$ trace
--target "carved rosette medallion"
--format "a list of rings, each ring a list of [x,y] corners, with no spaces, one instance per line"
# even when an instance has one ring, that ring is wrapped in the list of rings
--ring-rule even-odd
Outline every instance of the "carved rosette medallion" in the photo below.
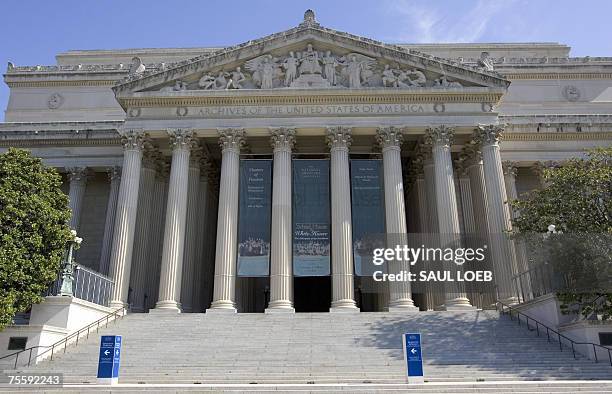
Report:
[[[338,126],[331,127],[327,127],[326,133],[326,137],[327,143],[331,150],[337,149],[348,150],[352,142],[352,131],[350,127]]]
[[[224,129],[218,129],[219,138],[219,142],[222,152],[229,151],[233,151],[236,153],[240,153],[241,148],[242,148],[246,145],[245,136],[245,130],[242,128],[226,128]]]
[[[291,151],[295,143],[295,134],[296,132],[294,128],[279,127],[281,128],[276,128],[270,129],[271,139],[271,145],[274,151],[283,150],[287,151]]]
[[[455,131],[454,127],[443,125],[439,125],[441,126],[427,128],[426,130],[425,139],[427,143],[433,146],[440,146],[449,147],[452,145]]]
[[[397,127],[391,126],[385,127],[379,127],[377,130],[376,139],[382,150],[393,149],[400,150],[401,145],[403,142],[403,134],[401,129]]]

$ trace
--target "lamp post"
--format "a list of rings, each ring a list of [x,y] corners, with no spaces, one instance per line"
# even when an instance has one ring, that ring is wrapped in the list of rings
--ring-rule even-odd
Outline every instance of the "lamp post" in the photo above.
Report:
[[[68,246],[65,259],[63,266],[62,273],[62,281],[60,291],[60,296],[73,296],[73,290],[74,270],[76,263],[73,257],[73,251],[79,248],[83,238],[77,237],[76,230],[71,230],[72,240],[68,241]]]

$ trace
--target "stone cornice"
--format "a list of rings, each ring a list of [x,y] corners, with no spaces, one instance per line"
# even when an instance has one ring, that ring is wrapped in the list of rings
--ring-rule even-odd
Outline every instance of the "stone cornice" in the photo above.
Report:
[[[157,92],[136,93],[133,97],[118,97],[123,108],[201,106],[240,105],[255,105],[342,104],[425,103],[498,103],[504,93],[504,89],[488,88],[442,88],[438,89],[420,88],[399,91],[377,88],[364,88],[362,89],[351,89],[303,90],[295,89],[279,91],[244,90],[202,91],[167,93],[162,96]]]
[[[597,141],[601,140],[608,141],[612,141],[612,128],[610,132],[592,132],[570,133],[542,133],[538,134],[534,133],[518,133],[505,131],[503,141],[593,141],[593,140]]]
[[[117,80],[87,80],[81,79],[79,80],[40,80],[18,81],[12,82],[7,80],[6,83],[10,88],[37,87],[72,87],[76,86],[109,87],[113,87]]]
[[[541,72],[520,72],[522,73],[511,72],[503,74],[510,80],[548,80],[552,79],[571,80],[594,79],[612,79],[612,73],[608,72],[566,72],[551,72],[543,69]],[[572,69],[567,71],[573,71]]]

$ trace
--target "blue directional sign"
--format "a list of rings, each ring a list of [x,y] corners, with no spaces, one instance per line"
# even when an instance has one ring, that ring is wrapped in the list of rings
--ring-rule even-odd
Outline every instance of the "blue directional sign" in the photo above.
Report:
[[[420,333],[405,333],[403,336],[403,343],[404,357],[407,367],[407,375],[409,383],[423,383],[424,381],[423,361],[422,357],[421,338]]]
[[[110,336],[101,336],[98,370],[97,377],[100,382],[113,384],[118,382],[121,350],[122,341],[122,337],[118,335],[112,335]]]

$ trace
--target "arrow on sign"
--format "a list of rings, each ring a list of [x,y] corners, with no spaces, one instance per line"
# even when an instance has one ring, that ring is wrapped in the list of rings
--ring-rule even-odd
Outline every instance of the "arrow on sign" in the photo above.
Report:
[[[118,356],[119,355],[119,351],[117,348],[115,351],[115,355]]]
[[[104,353],[104,355],[107,355],[111,352],[109,350],[105,350]]]
[[[413,355],[417,353],[417,350],[414,348],[413,348],[410,350]]]

